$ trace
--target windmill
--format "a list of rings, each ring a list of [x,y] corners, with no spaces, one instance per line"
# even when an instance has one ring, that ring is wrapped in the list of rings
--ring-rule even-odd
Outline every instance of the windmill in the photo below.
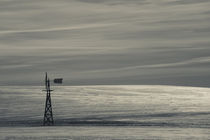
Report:
[[[43,91],[46,91],[46,96],[45,109],[44,114],[43,125],[46,126],[52,126],[54,125],[53,114],[52,110],[51,97],[51,91],[54,91],[50,89],[50,79],[49,79],[46,71],[45,80],[45,90]],[[54,83],[61,84],[63,79],[61,78],[57,78],[59,79],[54,79]]]

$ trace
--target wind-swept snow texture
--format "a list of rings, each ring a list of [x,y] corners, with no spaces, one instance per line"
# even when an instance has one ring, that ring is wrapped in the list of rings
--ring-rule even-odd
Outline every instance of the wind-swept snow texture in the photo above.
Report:
[[[59,86],[53,87],[52,98],[53,110],[55,123],[55,127],[43,127],[42,124],[46,92],[41,91],[43,87],[33,86],[18,86],[14,87],[10,86],[4,86],[0,87],[0,139],[80,139],[135,139],[188,139],[206,139],[210,138],[210,88],[166,86],[125,86]]]

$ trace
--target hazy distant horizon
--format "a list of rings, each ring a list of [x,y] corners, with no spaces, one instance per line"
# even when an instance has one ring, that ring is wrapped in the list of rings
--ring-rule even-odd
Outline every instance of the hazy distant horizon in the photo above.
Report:
[[[52,89],[58,87],[95,87],[93,86],[98,87],[102,86],[109,87],[107,86],[113,87],[117,87],[121,86],[130,87],[136,86],[137,87],[147,86],[156,87],[181,87],[185,88],[183,87],[189,88],[187,87],[198,88],[209,88],[209,87],[207,84],[206,86],[204,85],[201,86],[197,85],[198,86],[194,85],[180,85],[176,84],[178,85],[173,84],[175,85],[165,84],[54,84],[52,81],[51,86]],[[21,83],[23,84],[10,84],[0,85],[0,87],[21,87],[19,88],[24,87],[22,88],[29,87],[38,87],[43,88],[41,87],[45,88],[45,85],[43,84],[33,84],[29,83],[31,84],[27,84]]]
[[[0,85],[43,85],[44,76],[45,72],[49,72],[50,78],[64,77],[64,85],[152,85],[173,85],[203,87],[210,87],[210,1],[208,0],[72,0],[68,1],[64,0],[35,0],[0,0]]]

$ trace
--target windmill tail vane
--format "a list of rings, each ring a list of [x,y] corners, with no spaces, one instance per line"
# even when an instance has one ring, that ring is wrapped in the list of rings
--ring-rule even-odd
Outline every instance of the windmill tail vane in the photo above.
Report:
[[[54,78],[54,83],[57,84],[62,84],[63,80],[63,78],[56,78],[55,80]]]

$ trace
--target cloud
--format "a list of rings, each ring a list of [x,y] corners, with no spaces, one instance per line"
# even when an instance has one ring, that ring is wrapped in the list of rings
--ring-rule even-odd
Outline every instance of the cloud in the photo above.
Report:
[[[128,0],[130,1],[126,0],[114,0],[116,1],[110,0],[78,0],[76,1],[88,3],[100,4],[115,5],[120,5],[135,4],[133,5],[137,4],[141,4],[141,5],[145,4],[149,4],[149,1],[147,0]]]
[[[5,65],[0,68],[1,69],[12,69],[23,68],[31,66],[32,65],[24,65],[26,64],[20,65],[21,64],[17,65]]]
[[[62,0],[58,1],[54,0],[38,0],[34,1],[30,0],[23,0],[17,1],[13,0],[5,1],[0,1],[0,62],[1,66],[0,71],[1,76],[0,83],[8,84],[12,83],[21,84],[39,84],[43,72],[47,71],[55,75],[59,73],[65,75],[67,83],[82,84],[105,84],[109,83],[114,84],[124,83],[129,84],[136,84],[148,82],[159,84],[162,78],[172,84],[183,83],[189,79],[195,79],[194,74],[199,80],[208,76],[210,50],[209,33],[210,25],[209,11],[210,6],[207,0],[195,1],[197,0],[163,0],[159,1],[155,0],[78,0],[70,1]],[[178,73],[180,77],[175,80],[170,79]],[[192,85],[198,85],[195,81]]]
[[[116,25],[116,23],[110,23],[106,24],[95,24],[83,25],[68,27],[59,27],[55,28],[41,29],[24,30],[10,30],[0,31],[0,34],[5,34],[20,33],[29,33],[44,32],[51,32],[64,31],[75,30],[82,29],[97,28],[104,27],[112,25]]]
[[[210,1],[208,0],[178,0],[174,1],[168,2],[169,4],[174,5],[181,5],[190,4],[194,4],[207,3]]]
[[[196,67],[196,64],[210,64],[210,57],[203,57],[199,58],[195,58],[190,60],[187,60],[179,62],[166,63],[158,64],[147,65],[135,66],[124,67],[112,69],[104,69],[100,70],[88,71],[92,73],[101,72],[112,72],[127,71],[137,69],[143,69],[160,68],[172,68],[172,67],[176,68],[181,66],[185,66],[186,67],[190,65],[195,65]]]

